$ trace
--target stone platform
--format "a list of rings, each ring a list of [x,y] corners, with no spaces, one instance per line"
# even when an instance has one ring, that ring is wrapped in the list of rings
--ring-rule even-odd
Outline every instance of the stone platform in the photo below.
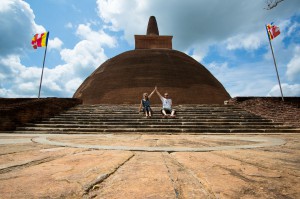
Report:
[[[147,133],[133,134],[128,133],[108,134],[14,134],[8,132],[0,135],[0,198],[156,198],[256,198],[300,198],[300,161],[299,157],[300,147],[300,134],[248,134],[193,134],[189,133],[173,135],[169,134],[152,135]]]

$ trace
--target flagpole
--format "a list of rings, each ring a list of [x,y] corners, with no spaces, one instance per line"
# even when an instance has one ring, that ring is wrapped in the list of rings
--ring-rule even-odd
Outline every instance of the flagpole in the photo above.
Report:
[[[47,44],[45,49],[43,61],[42,71],[41,75],[39,88],[38,99],[40,98],[40,94],[42,82],[44,68],[46,55],[47,50],[47,46],[48,46]]]
[[[277,77],[279,84],[281,95],[282,101],[284,101],[284,99],[281,85],[278,71],[276,62],[274,54],[273,49],[271,42],[271,40],[268,32],[267,25],[266,28],[268,36],[270,46],[271,50],[274,63],[274,64],[276,71]]]

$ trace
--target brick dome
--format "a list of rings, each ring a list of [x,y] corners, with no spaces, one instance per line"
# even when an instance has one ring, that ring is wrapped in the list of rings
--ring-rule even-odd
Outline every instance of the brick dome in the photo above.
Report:
[[[139,49],[137,50],[127,51],[108,60],[92,73],[82,84],[75,93],[73,97],[82,99],[84,104],[97,104],[101,103],[110,104],[138,104],[144,92],[150,93],[156,85],[161,94],[167,91],[175,104],[221,104],[226,100],[230,99],[230,96],[219,81],[201,64],[189,56],[179,51],[167,49]],[[160,102],[156,94],[151,99],[151,104],[159,104]]]
[[[168,92],[174,104],[221,104],[226,100],[230,99],[230,96],[219,81],[201,64],[189,56],[181,52],[172,49],[172,36],[161,36],[160,37],[155,16],[150,16],[146,35],[135,35],[135,50],[127,51],[108,60],[96,69],[82,84],[72,97],[82,99],[84,104],[139,104],[144,92],[150,93],[156,85],[161,94]],[[151,104],[157,104],[161,103],[156,94],[151,99]]]

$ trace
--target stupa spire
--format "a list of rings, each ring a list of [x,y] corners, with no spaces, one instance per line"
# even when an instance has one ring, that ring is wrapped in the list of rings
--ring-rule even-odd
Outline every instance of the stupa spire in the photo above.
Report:
[[[147,35],[157,35],[158,37],[159,33],[159,32],[156,19],[155,16],[150,16],[147,29]]]
[[[154,16],[150,16],[148,23],[147,31],[146,35],[135,35],[135,49],[172,49],[172,37],[174,36],[164,35],[159,35],[158,27],[157,24],[156,19]]]

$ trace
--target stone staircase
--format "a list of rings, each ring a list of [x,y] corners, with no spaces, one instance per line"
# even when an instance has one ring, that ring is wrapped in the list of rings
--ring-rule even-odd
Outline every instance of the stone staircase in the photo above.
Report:
[[[299,133],[300,129],[290,127],[277,122],[255,115],[235,106],[229,105],[179,105],[174,107],[177,111],[177,118],[162,118],[160,111],[160,107],[152,107],[154,113],[152,118],[145,118],[143,113],[137,113],[138,105],[99,105],[78,105],[61,114],[37,123],[29,123],[22,127],[18,127],[15,132],[18,133],[42,133],[65,134],[75,134],[84,133],[88,134],[111,133],[150,133],[154,134],[165,133],[251,133]]]

